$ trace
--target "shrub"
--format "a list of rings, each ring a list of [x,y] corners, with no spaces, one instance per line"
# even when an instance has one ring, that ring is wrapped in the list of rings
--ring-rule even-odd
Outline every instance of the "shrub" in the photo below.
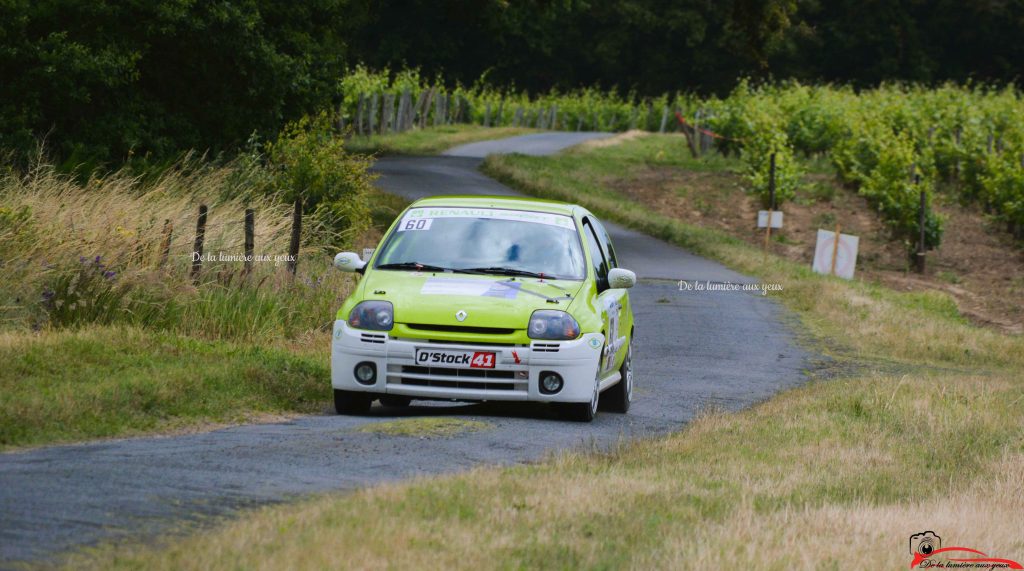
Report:
[[[755,133],[746,143],[740,156],[745,164],[745,177],[751,188],[760,198],[763,207],[768,208],[770,204],[771,159],[775,155],[775,200],[776,208],[794,197],[803,173],[794,156],[793,151],[784,132],[765,128]]]
[[[925,191],[929,205],[931,201],[933,181],[926,157],[917,153],[909,136],[902,134],[878,140],[877,164],[863,181],[860,191],[878,210],[892,230],[894,237],[905,242],[909,252],[913,252],[919,239],[920,229],[919,225],[920,191]],[[930,208],[926,211],[925,228],[925,245],[928,250],[940,245],[943,223],[943,219]],[[915,170],[920,176],[920,182],[915,184],[912,177]]]
[[[304,211],[310,214],[336,235],[348,239],[365,231],[370,226],[369,203],[372,177],[368,172],[371,162],[368,157],[350,154],[345,151],[342,137],[335,132],[329,114],[322,113],[314,116],[308,116],[287,125],[273,142],[266,144],[266,155],[272,174],[273,190],[289,203],[301,198]]]

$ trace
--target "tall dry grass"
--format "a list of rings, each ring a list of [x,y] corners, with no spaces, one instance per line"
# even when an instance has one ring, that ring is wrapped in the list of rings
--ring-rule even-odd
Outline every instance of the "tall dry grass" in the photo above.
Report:
[[[328,244],[343,241],[306,217],[298,274],[293,281],[284,269],[291,228],[291,208],[274,197],[248,190],[245,170],[239,165],[216,166],[187,159],[150,181],[122,170],[81,183],[47,165],[38,165],[26,173],[6,172],[0,179],[0,327],[17,329],[121,322],[219,338],[252,339],[294,335],[327,323],[351,286],[350,279],[330,270]],[[269,259],[253,263],[253,271],[244,277],[242,261],[204,261],[201,282],[195,286],[189,278],[199,204],[209,206],[203,252],[216,258],[244,254],[244,213],[247,207],[255,210],[255,254]],[[166,263],[161,264],[165,231],[169,226],[171,238]]]

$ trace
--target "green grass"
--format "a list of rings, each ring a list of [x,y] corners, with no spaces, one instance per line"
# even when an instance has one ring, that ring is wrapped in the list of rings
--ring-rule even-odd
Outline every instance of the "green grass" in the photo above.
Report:
[[[786,289],[774,295],[797,313],[815,347],[835,357],[838,370],[856,371],[846,378],[813,381],[740,413],[707,413],[668,437],[625,443],[609,453],[572,451],[537,464],[475,470],[464,474],[384,486],[262,509],[207,531],[156,546],[114,544],[71,558],[68,566],[125,569],[338,568],[401,568],[430,565],[447,568],[826,569],[903,567],[910,561],[905,538],[927,528],[958,544],[975,546],[992,555],[1020,559],[1024,553],[1024,480],[1024,427],[1018,414],[1024,398],[1024,339],[969,326],[948,296],[935,293],[897,293],[875,285],[816,275],[804,266],[761,254],[760,250],[717,231],[691,226],[643,207],[613,190],[644,164],[683,166],[694,164],[675,137],[646,137],[605,148],[584,148],[548,158],[509,156],[488,158],[487,171],[530,194],[580,203],[605,217],[681,245]],[[729,161],[715,158],[695,168],[729,169]]]
[[[304,355],[282,349],[195,339],[134,328],[94,327],[76,331],[47,332],[29,336],[10,334],[0,336],[0,391],[0,447],[4,448],[182,429],[212,423],[234,423],[248,420],[261,413],[318,412],[328,405],[327,335],[320,339],[323,350]]]
[[[489,423],[480,421],[442,417],[423,417],[402,419],[393,421],[373,423],[360,427],[358,432],[395,436],[426,438],[445,438],[468,432],[477,432],[494,427]]]
[[[677,137],[648,135],[603,148],[578,147],[555,156],[493,155],[484,160],[484,172],[530,195],[581,204],[600,216],[680,246],[769,283],[783,284],[784,290],[774,295],[799,314],[808,330],[861,359],[895,359],[916,363],[988,368],[1007,366],[1024,368],[1024,339],[970,326],[958,313],[953,298],[938,292],[897,292],[876,284],[814,275],[807,266],[764,254],[759,249],[715,229],[691,225],[640,204],[615,188],[648,164],[693,170],[728,170],[735,167],[736,161],[715,156],[699,160],[691,159]]]
[[[384,155],[394,154],[415,155],[432,155],[458,145],[480,141],[533,133],[538,131],[532,129],[507,127],[485,128],[479,125],[465,124],[449,125],[410,130],[403,133],[365,136],[354,136],[346,142],[346,149],[351,152]]]

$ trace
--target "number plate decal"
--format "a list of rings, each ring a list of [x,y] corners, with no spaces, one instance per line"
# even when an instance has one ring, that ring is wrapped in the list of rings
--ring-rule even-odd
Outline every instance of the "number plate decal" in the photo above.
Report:
[[[398,229],[398,231],[406,231],[429,230],[431,227],[433,219],[429,218],[407,218],[400,222]]]
[[[461,368],[478,368],[493,369],[496,365],[496,356],[495,352],[473,351],[457,351],[447,350],[417,349],[415,357],[417,365],[422,366]]]

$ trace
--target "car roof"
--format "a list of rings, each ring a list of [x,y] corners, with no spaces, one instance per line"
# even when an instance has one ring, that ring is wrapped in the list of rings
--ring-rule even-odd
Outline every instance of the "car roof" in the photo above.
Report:
[[[455,195],[445,195],[418,199],[409,208],[418,207],[437,206],[472,207],[479,208],[484,207],[523,210],[567,215],[582,214],[588,213],[580,206],[563,202],[529,197],[501,196]]]

